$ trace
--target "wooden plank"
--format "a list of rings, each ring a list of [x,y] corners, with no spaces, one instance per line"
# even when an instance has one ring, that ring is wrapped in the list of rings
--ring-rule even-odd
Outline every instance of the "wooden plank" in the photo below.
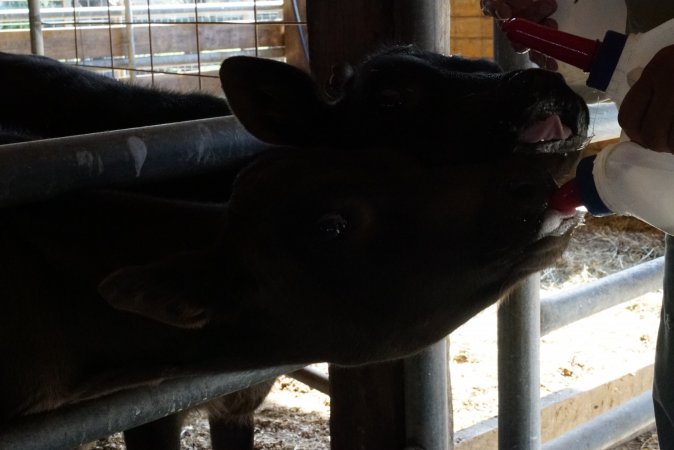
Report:
[[[469,16],[475,17],[483,15],[480,9],[480,2],[477,0],[451,0],[450,4],[451,4],[452,17],[464,17]]]
[[[492,18],[474,17],[460,17],[454,19],[452,23],[451,34],[453,38],[457,37],[466,38],[491,38],[493,33]]]
[[[491,39],[475,38],[453,38],[451,41],[451,53],[453,54],[471,58],[484,58],[493,59],[493,42]]]
[[[653,380],[653,364],[642,367],[611,380],[601,382],[594,386],[583,389],[571,389],[558,392],[546,397],[542,400],[542,440],[546,442],[555,438],[627,401],[651,388]],[[497,450],[497,419],[491,419],[467,429],[458,432],[455,450]]]
[[[377,450],[400,449],[405,448],[404,383],[403,377],[404,369],[402,361],[383,363],[350,368],[331,365],[329,369],[331,404],[330,424],[331,428],[331,450],[349,450],[360,449]]]

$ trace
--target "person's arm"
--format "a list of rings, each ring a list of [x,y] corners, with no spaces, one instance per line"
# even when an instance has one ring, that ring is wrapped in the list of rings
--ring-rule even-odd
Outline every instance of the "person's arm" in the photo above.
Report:
[[[674,153],[674,45],[663,48],[658,52],[646,66],[641,76],[626,95],[621,105],[618,119],[621,127],[630,139],[647,148],[657,151]]]
[[[557,24],[554,20],[549,18],[557,9],[557,4],[556,0],[480,0],[481,9],[485,15],[489,15],[495,18],[504,20],[516,17],[524,18],[553,28],[557,28]],[[530,60],[543,68],[550,70],[557,70],[557,63],[555,60],[535,51],[529,51]],[[512,47],[519,52],[525,52],[529,49],[515,45]]]

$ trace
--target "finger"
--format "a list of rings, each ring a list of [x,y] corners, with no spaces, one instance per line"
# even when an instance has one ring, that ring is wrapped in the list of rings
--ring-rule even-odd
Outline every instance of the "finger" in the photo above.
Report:
[[[484,15],[493,16],[493,9],[492,2],[488,0],[480,0],[480,6],[481,10]]]
[[[619,112],[619,123],[630,138],[650,148],[663,151],[672,149],[671,138],[671,130],[674,119],[674,91],[671,87],[671,80],[674,73],[674,46],[668,46],[659,51],[646,66],[639,78],[626,95]]]
[[[503,0],[481,0],[481,9],[483,14],[491,16],[500,19],[508,19],[512,17],[512,11],[509,5]]]
[[[494,6],[494,17],[501,19],[509,19],[513,17],[513,12],[511,8],[507,3],[503,2],[496,2]]]
[[[649,105],[643,117],[641,125],[641,139],[646,147],[658,151],[664,151],[668,152],[673,151],[670,142],[670,133],[674,119],[672,112],[674,109],[674,95],[670,92],[661,92],[658,90],[656,95],[653,96]]]
[[[521,12],[522,16],[536,22],[541,22],[548,17],[554,13],[557,9],[557,2],[554,0],[541,0],[536,2],[532,2],[527,5],[526,9]],[[513,14],[518,15],[518,11],[516,9]]]
[[[630,139],[636,142],[644,145],[642,134],[642,125],[653,95],[650,83],[643,77],[635,83],[626,95],[620,107],[618,118],[619,124]]]

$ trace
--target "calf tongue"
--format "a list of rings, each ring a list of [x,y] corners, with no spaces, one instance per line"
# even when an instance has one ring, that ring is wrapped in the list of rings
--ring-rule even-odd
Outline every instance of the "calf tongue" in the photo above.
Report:
[[[543,141],[563,140],[568,138],[572,135],[572,131],[562,123],[559,115],[553,114],[545,119],[537,122],[520,132],[519,137],[520,142],[529,143],[534,144]]]

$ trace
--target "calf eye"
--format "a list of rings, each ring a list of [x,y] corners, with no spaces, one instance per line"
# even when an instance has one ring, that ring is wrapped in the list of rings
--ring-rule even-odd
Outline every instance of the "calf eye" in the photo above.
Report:
[[[341,237],[348,225],[347,220],[341,215],[337,213],[329,213],[320,217],[316,223],[316,227],[319,239],[323,241],[330,241]]]

